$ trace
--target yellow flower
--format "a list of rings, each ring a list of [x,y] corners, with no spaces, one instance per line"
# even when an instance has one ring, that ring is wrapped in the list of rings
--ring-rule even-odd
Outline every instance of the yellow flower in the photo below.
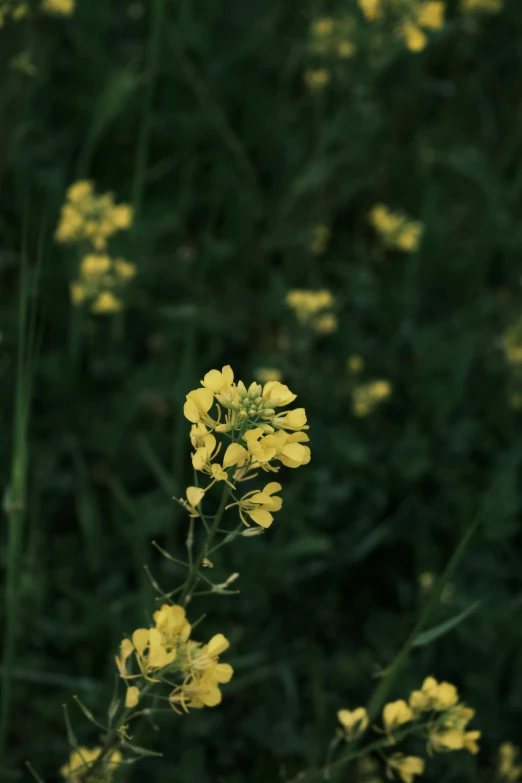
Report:
[[[249,523],[245,519],[244,512],[258,525],[264,528],[270,527],[273,521],[273,516],[271,512],[275,512],[281,510],[283,500],[274,494],[282,490],[282,486],[276,482],[271,482],[266,485],[262,491],[252,491],[245,494],[237,504],[242,522],[248,527]]]
[[[140,696],[140,690],[135,686],[131,686],[127,688],[125,703],[125,708],[133,708],[138,704]]]
[[[80,266],[80,271],[83,278],[89,280],[102,276],[110,270],[111,266],[111,260],[108,255],[88,254],[82,260]]]
[[[348,58],[352,57],[356,53],[357,49],[356,45],[352,42],[348,41],[342,41],[338,44],[337,51],[339,57],[343,58]]]
[[[184,405],[184,415],[191,422],[196,423],[203,421],[211,424],[213,423],[208,414],[209,411],[214,401],[214,396],[211,390],[206,388],[200,388],[190,392],[186,397],[186,401]]]
[[[264,386],[262,392],[262,398],[264,402],[270,402],[273,408],[287,405],[294,401],[297,396],[289,390],[288,386],[275,380],[269,380]]]
[[[66,16],[72,14],[75,8],[75,0],[44,0],[42,7],[43,11],[53,14],[58,14]]]
[[[270,435],[264,436],[262,428],[255,428],[246,432],[244,436],[249,451],[258,463],[262,464],[268,462],[273,459],[276,453],[276,447],[273,438],[275,437]]]
[[[215,706],[221,702],[222,697],[219,685],[229,682],[233,674],[233,669],[229,664],[219,663],[219,655],[229,647],[229,641],[221,634],[217,634],[210,640],[208,644],[203,646],[198,643],[189,643],[187,647],[187,656],[183,668],[187,675],[186,682],[174,689],[169,698],[172,705],[179,703],[186,709],[190,707],[195,708],[210,707]]]
[[[387,206],[379,203],[373,207],[369,214],[370,221],[377,231],[384,234],[391,234],[397,231],[401,222],[397,216],[389,210]]]
[[[330,82],[331,76],[330,72],[324,68],[317,69],[310,69],[305,72],[304,79],[305,83],[311,91],[316,92],[320,91]]]
[[[382,17],[383,11],[382,0],[358,0],[359,6],[366,19],[370,21],[374,21]]]
[[[413,691],[410,697],[409,702],[412,709],[417,713],[421,711],[444,711],[456,705],[458,701],[458,693],[455,686],[447,682],[438,683],[436,679],[428,676],[425,680],[420,691]]]
[[[425,762],[422,758],[413,756],[405,756],[401,753],[396,753],[386,761],[389,772],[395,771],[404,783],[413,783],[414,776],[423,774],[425,766]]]
[[[282,373],[279,369],[270,367],[260,367],[255,370],[255,376],[257,380],[261,383],[265,383],[271,381],[281,381]]]
[[[364,369],[364,361],[361,356],[357,355],[351,355],[347,360],[347,368],[350,373],[356,374],[360,372]]]
[[[95,300],[92,306],[92,312],[99,314],[107,314],[121,311],[123,306],[121,300],[115,297],[113,293],[109,291],[102,291]]]
[[[98,758],[102,750],[101,746],[91,749],[83,747],[78,747],[72,751],[69,760],[59,771],[68,783],[81,783],[84,775]],[[118,750],[114,750],[109,752],[100,764],[100,771],[104,776],[104,780],[109,781],[112,777],[113,772],[120,766],[123,760],[122,754]]]
[[[427,38],[419,26],[409,20],[408,20],[403,23],[401,31],[402,35],[403,36],[407,47],[410,51],[419,52],[425,48],[427,44]]]
[[[317,225],[313,228],[312,237],[310,248],[311,253],[315,255],[322,255],[326,250],[330,237],[331,232],[327,225],[320,224],[322,225]]]
[[[84,286],[79,282],[75,281],[70,284],[70,293],[73,304],[78,305],[84,301],[86,297],[86,290]]]
[[[304,429],[308,429],[306,412],[304,408],[297,408],[289,411],[283,414],[277,414],[269,420],[272,426],[277,429],[284,429],[294,431],[299,431]]]
[[[337,330],[337,319],[335,315],[331,313],[327,313],[320,316],[313,322],[313,327],[316,332],[320,334],[329,334]]]
[[[191,631],[191,625],[187,620],[184,608],[178,605],[172,605],[164,604],[160,609],[153,613],[153,617],[156,628],[160,633],[162,638],[162,643],[168,647],[172,647],[176,646],[179,640],[185,641],[189,638]]]
[[[443,718],[442,722],[434,726],[429,733],[428,750],[438,752],[446,752],[454,750],[465,749],[475,755],[479,749],[477,742],[481,735],[481,731],[466,731],[467,724],[474,716],[474,710],[463,704],[456,704],[447,711]]]
[[[131,206],[127,204],[123,204],[114,206],[110,212],[110,219],[113,225],[117,229],[125,229],[129,228],[133,220],[133,210]]]
[[[308,436],[303,432],[287,433],[281,430],[266,438],[274,439],[269,442],[274,444],[276,451],[274,459],[278,460],[287,467],[296,468],[306,464],[311,461],[310,447],[301,445],[309,440]]]
[[[200,515],[197,507],[205,495],[205,490],[201,488],[193,486],[189,486],[186,490],[186,501],[184,501],[184,506],[189,512],[189,516],[193,518],[199,517]]]
[[[383,720],[386,732],[389,733],[401,725],[414,719],[414,716],[412,710],[404,700],[397,700],[397,701],[389,703],[383,708]]]
[[[326,289],[314,291],[310,290],[295,289],[288,292],[286,299],[286,303],[294,312],[298,320],[303,324],[308,324],[315,325],[317,322],[316,315],[328,315],[321,312],[332,307],[334,303],[333,295]],[[337,325],[331,320],[326,322],[326,331],[330,325],[330,331]],[[336,319],[333,315],[332,319]]]
[[[132,279],[136,274],[136,265],[123,259],[117,259],[114,264],[118,275],[121,279],[127,280]]]
[[[313,21],[311,27],[311,31],[313,36],[320,37],[326,37],[330,35],[333,31],[334,27],[334,20],[330,17],[324,17]]]
[[[136,656],[141,672],[145,676],[155,671],[163,669],[175,660],[177,653],[176,648],[169,650],[165,647],[160,631],[156,628],[142,629],[135,630],[132,636],[132,643],[136,652]]]
[[[405,226],[402,230],[400,230],[395,239],[395,246],[399,249],[408,252],[415,252],[419,247],[423,231],[422,223],[416,222],[411,222]]]
[[[211,434],[206,434],[202,440],[202,445],[200,445],[192,456],[192,463],[195,470],[209,472],[210,470],[210,464],[218,449],[215,436]]]
[[[366,709],[362,707],[360,707],[352,711],[346,709],[342,709],[337,712],[338,719],[343,726],[345,737],[349,741],[361,735],[367,728],[369,724],[369,720]]]
[[[82,180],[75,183],[69,187],[66,193],[66,198],[72,203],[81,202],[90,197],[93,192],[93,185],[91,181],[86,180]]]
[[[503,781],[510,783],[516,783],[522,776],[522,766],[514,764],[518,753],[518,748],[509,742],[504,742],[499,749],[499,755],[498,772]]]
[[[429,0],[426,2],[422,3],[416,15],[417,23],[423,28],[435,30],[442,28],[444,24],[444,18],[445,8],[443,0]]]
[[[376,406],[380,402],[387,398],[391,393],[391,387],[390,382],[383,380],[366,383],[355,387],[352,392],[353,402],[353,411],[356,416],[363,417],[369,414]]]

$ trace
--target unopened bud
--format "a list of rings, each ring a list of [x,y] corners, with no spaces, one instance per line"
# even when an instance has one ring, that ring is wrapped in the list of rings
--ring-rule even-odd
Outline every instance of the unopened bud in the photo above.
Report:
[[[270,418],[275,415],[275,410],[272,408],[266,408],[268,409],[263,410],[262,414],[261,414],[263,418]]]
[[[247,395],[248,393],[243,381],[240,380],[237,385],[237,389],[238,393],[240,399],[244,399]]]
[[[259,423],[257,426],[262,430],[265,435],[271,434],[274,432],[274,428],[270,425],[266,423]]]
[[[254,381],[249,387],[248,391],[248,395],[251,400],[253,400],[260,396],[262,392],[262,388],[260,384],[259,384]]]
[[[241,535],[246,537],[250,537],[258,535],[264,533],[264,528],[260,527],[250,527],[243,531]]]

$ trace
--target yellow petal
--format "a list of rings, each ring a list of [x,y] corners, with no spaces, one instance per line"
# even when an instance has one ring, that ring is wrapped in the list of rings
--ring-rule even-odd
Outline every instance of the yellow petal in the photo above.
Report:
[[[278,492],[282,490],[282,485],[277,482],[271,482],[264,486],[263,492],[264,494],[271,495]]]
[[[271,513],[265,510],[258,509],[260,510],[255,510],[247,511],[248,514],[254,522],[264,528],[270,527],[273,521],[273,517]]]
[[[132,635],[132,642],[134,647],[139,655],[142,655],[149,643],[149,629],[137,629]]]
[[[229,643],[223,634],[215,634],[207,644],[207,652],[209,656],[213,657],[218,655],[225,651],[229,647]]]
[[[193,423],[197,423],[200,417],[200,413],[195,403],[191,400],[187,399],[184,405],[183,412],[184,410],[184,415],[189,421]]]
[[[223,462],[223,468],[227,468],[237,464],[241,462],[248,457],[248,452],[244,447],[237,443],[234,443],[229,445],[225,452]]]
[[[134,686],[130,686],[127,690],[125,701],[125,708],[133,708],[138,704],[140,693],[139,689]]]
[[[221,392],[226,385],[226,382],[221,372],[217,370],[213,369],[205,374],[202,384],[208,389],[215,393]]]
[[[218,663],[213,667],[211,671],[213,676],[218,683],[225,683],[229,682],[233,675],[234,671],[231,665],[224,663]]]
[[[198,487],[191,486],[186,488],[186,496],[189,503],[193,508],[197,507],[203,498],[205,494],[205,490]]]

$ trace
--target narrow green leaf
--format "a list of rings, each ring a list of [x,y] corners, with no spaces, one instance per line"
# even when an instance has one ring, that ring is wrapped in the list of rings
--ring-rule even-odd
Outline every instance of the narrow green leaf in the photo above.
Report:
[[[440,624],[419,634],[413,642],[413,647],[420,647],[428,644],[452,630],[478,609],[481,601],[477,601],[463,611]]]
[[[100,728],[104,731],[107,731],[107,727],[102,724],[98,721],[97,721],[93,715],[88,709],[80,700],[75,694],[73,698],[80,708],[88,720],[99,728]]]

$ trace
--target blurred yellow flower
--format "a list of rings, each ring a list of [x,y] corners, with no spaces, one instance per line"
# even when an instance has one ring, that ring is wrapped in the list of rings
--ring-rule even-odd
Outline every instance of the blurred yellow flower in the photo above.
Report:
[[[331,74],[326,68],[318,68],[316,69],[310,69],[305,72],[304,77],[305,85],[313,92],[319,92],[325,88],[331,79]]]
[[[413,756],[405,756],[401,753],[396,753],[386,760],[387,766],[390,777],[393,777],[393,772],[397,773],[401,780],[405,783],[413,783],[414,776],[423,774],[425,766],[425,762],[422,758]]]
[[[428,748],[429,752],[445,752],[464,749],[475,755],[479,749],[477,742],[481,735],[481,731],[467,731],[466,726],[474,716],[474,710],[463,704],[456,704],[445,712],[442,722],[434,725],[429,731]]]
[[[68,783],[81,783],[85,774],[101,754],[102,748],[98,747],[90,749],[83,747],[78,747],[72,751],[69,760],[59,771]],[[122,754],[118,750],[114,750],[109,752],[100,764],[100,773],[103,773],[103,781],[109,781],[116,770],[123,760]]]
[[[408,252],[415,252],[419,247],[423,232],[423,227],[421,222],[409,220],[403,213],[397,212],[392,212],[385,204],[376,204],[369,213],[369,218],[370,222],[389,247],[399,249]]]
[[[334,28],[334,20],[330,17],[324,17],[315,20],[312,22],[311,29],[312,35],[319,37],[324,37],[329,36],[332,32]]]
[[[132,279],[136,274],[136,265],[123,259],[117,259],[114,263],[115,268],[117,273],[119,277],[125,280]]]
[[[265,383],[269,381],[281,381],[282,377],[282,373],[280,369],[269,367],[260,367],[255,370],[255,376],[258,381],[262,383]]]
[[[360,355],[355,355],[355,354],[348,357],[347,362],[347,368],[348,372],[355,374],[361,372],[364,368],[364,361]]]
[[[499,749],[499,760],[497,770],[501,779],[507,783],[515,783],[522,778],[522,766],[515,764],[519,749],[510,742],[504,742]]]
[[[389,703],[383,708],[383,720],[386,732],[389,733],[394,731],[399,726],[414,719],[414,715],[408,704],[403,700],[397,700],[397,701]]]
[[[132,708],[136,706],[139,701],[140,693],[139,689],[135,686],[131,686],[127,688],[125,703],[125,708]]]
[[[56,240],[61,243],[88,243],[97,251],[101,251],[106,248],[108,239],[117,231],[129,228],[132,222],[133,214],[132,208],[128,204],[115,205],[112,193],[97,195],[91,182],[86,180],[80,180],[69,187],[66,193],[66,202],[62,207],[60,220],[55,233]]]
[[[334,301],[332,294],[327,289],[315,290],[294,289],[288,292],[286,299],[287,305],[292,309],[300,323],[306,326],[310,326],[313,330],[320,334],[327,334],[336,330],[337,326],[337,320],[335,315],[328,310],[333,307]]]
[[[382,17],[384,12],[382,0],[358,0],[359,6],[366,19],[370,21],[374,21]]]
[[[369,724],[369,720],[367,712],[364,707],[360,707],[352,711],[346,709],[342,709],[337,712],[338,719],[343,727],[343,733],[346,739],[349,741],[361,735],[367,728]]]
[[[359,417],[365,417],[374,410],[378,404],[391,395],[391,384],[385,380],[378,380],[359,385],[354,388],[352,394],[352,409],[354,414]]]
[[[461,0],[461,10],[466,13],[475,13],[473,12],[482,13],[497,13],[502,11],[503,7],[503,0]]]
[[[75,9],[75,0],[44,0],[42,4],[42,10],[50,14],[71,15]]]
[[[311,253],[315,255],[321,255],[326,251],[331,234],[330,228],[323,224],[319,224],[314,227],[312,233],[312,238],[310,248]]]
[[[99,314],[109,314],[118,312],[122,310],[123,305],[121,300],[114,296],[113,292],[107,291],[102,291],[95,299],[92,306],[92,312]]]

